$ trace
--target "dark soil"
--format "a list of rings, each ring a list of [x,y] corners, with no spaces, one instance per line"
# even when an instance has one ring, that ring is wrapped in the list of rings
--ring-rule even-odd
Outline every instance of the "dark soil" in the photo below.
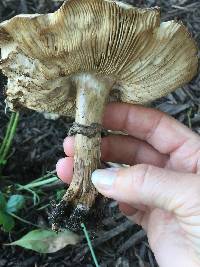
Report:
[[[25,184],[43,175],[48,171],[55,169],[55,165],[58,159],[63,156],[63,152],[62,143],[71,125],[72,121],[66,118],[60,118],[54,121],[45,119],[43,115],[38,113],[29,111],[28,113],[21,113],[19,123],[10,155],[9,160],[2,174],[8,178],[0,182],[1,191],[8,187],[8,185],[16,183]],[[125,266],[152,266],[157,266],[152,253],[149,248],[146,237],[139,227],[130,224],[119,212],[115,203],[112,202],[107,205],[105,212],[106,214],[103,220],[103,227],[95,231],[91,231],[98,260],[101,266]],[[3,244],[16,240],[29,231],[36,228],[16,220],[16,225],[14,230],[9,235],[0,230],[0,267],[5,266],[26,267],[36,266],[40,267],[45,266],[89,266],[94,266],[85,241],[78,245],[73,247],[68,247],[56,253],[43,255],[16,247],[12,247],[4,246]],[[152,105],[170,114],[200,134],[200,74],[189,84],[179,89],[172,94],[156,102]],[[167,20],[176,18],[182,20],[192,33],[199,46],[200,44],[200,2],[197,0],[170,0],[166,1],[158,0],[127,0],[127,2],[143,7],[151,7],[156,5],[161,7],[162,15],[162,20]],[[62,1],[44,0],[0,0],[0,21],[5,20],[19,13],[42,13],[56,10],[61,5]],[[21,212],[20,216],[29,221],[38,225],[49,226],[47,209],[37,210],[37,206],[34,207],[31,200],[26,204],[26,209]],[[10,114],[8,111],[5,115],[4,88],[6,80],[0,73],[0,142],[3,138]],[[55,197],[55,190],[61,189],[65,186],[61,182],[52,187],[45,187],[40,206],[48,204],[50,200]],[[15,192],[14,186],[9,188],[10,192]]]

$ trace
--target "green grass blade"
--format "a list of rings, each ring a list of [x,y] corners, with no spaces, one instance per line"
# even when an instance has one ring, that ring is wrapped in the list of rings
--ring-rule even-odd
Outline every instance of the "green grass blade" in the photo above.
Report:
[[[15,113],[12,113],[8,123],[7,130],[6,128],[6,133],[2,143],[0,147],[0,158],[2,158],[2,155],[5,148],[6,143],[8,139],[10,132],[10,130],[14,121],[15,117]]]
[[[84,223],[81,223],[81,227],[83,228],[83,231],[85,235],[89,248],[94,262],[96,267],[100,267],[99,266],[94,250],[92,246],[92,244],[87,231],[85,226]]]
[[[25,189],[32,189],[36,187],[40,187],[47,184],[52,183],[58,180],[59,179],[55,176],[53,177],[42,181],[26,184],[28,185],[21,186],[20,190],[21,188],[21,190],[23,189],[27,190]]]
[[[6,142],[4,146],[3,151],[1,155],[0,162],[3,161],[5,161],[7,159],[10,148],[15,134],[19,118],[19,114],[18,112],[11,115],[15,116],[14,117],[14,120],[12,117],[11,123],[12,124],[8,126],[8,134],[5,138]]]

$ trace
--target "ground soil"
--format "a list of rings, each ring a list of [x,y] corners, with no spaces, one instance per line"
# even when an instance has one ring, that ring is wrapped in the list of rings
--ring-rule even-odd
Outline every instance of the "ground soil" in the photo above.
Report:
[[[43,115],[32,111],[27,113],[24,112],[20,114],[20,120],[12,147],[9,160],[2,174],[8,178],[0,183],[0,188],[4,189],[11,185],[18,183],[25,184],[43,175],[47,172],[55,169],[55,165],[58,159],[63,156],[62,142],[67,133],[72,122],[70,118],[60,118],[54,121],[45,119]],[[135,225],[130,225],[123,216],[119,213],[115,203],[112,202],[107,205],[103,225],[100,229],[95,231],[89,228],[94,240],[97,240],[95,244],[96,253],[101,266],[125,266],[157,266],[152,253],[149,248],[147,240],[140,228]],[[85,267],[94,266],[85,241],[78,245],[73,247],[68,247],[56,253],[43,255],[16,247],[7,247],[2,245],[20,238],[24,234],[35,228],[17,221],[15,228],[9,235],[0,230],[0,267],[7,266],[24,267],[39,266],[37,267],[48,266],[83,266]],[[197,75],[189,84],[177,90],[172,94],[155,102],[153,106],[166,112],[173,116],[200,134],[200,75]],[[160,6],[162,13],[162,20],[179,19],[183,21],[187,26],[197,42],[198,46],[200,45],[200,2],[197,0],[170,0],[166,1],[158,0],[126,0],[132,4],[144,7]],[[56,10],[62,3],[61,1],[45,0],[0,0],[0,22],[20,13],[42,13]],[[27,220],[39,225],[49,225],[47,211],[47,209],[37,210],[37,207],[33,207],[31,199],[25,209],[20,215]],[[5,115],[5,103],[4,86],[7,80],[0,73],[0,142],[4,135],[6,126],[10,115],[9,110]],[[55,194],[51,191],[60,189],[65,186],[59,183],[53,188],[45,188],[42,203],[45,205],[49,203],[49,199],[53,198]],[[10,186],[8,190],[15,191],[14,187]]]

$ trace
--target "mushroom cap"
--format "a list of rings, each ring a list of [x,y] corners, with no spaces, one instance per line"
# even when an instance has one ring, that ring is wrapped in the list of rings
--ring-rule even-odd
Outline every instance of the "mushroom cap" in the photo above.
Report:
[[[120,101],[131,103],[146,103],[163,96],[191,80],[196,73],[198,64],[196,44],[182,23],[178,21],[160,22],[160,13],[158,8],[144,9],[136,8],[118,1],[104,0],[67,0],[56,13],[41,15],[20,15],[0,24],[0,42],[1,54],[0,67],[8,78],[7,91],[7,102],[12,111],[24,106],[39,111],[45,111],[65,115],[74,116],[75,108],[76,89],[72,79],[77,75],[87,73],[112,79],[114,85],[110,93],[118,91],[120,96]]]

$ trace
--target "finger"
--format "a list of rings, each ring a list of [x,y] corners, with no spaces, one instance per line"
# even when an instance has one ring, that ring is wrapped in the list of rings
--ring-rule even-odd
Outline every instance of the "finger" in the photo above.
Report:
[[[121,203],[123,202],[119,203],[119,208],[120,210],[128,219],[137,224],[140,225],[146,230],[147,228],[149,213],[148,211],[148,217],[147,214],[146,216],[147,212],[143,211],[139,209],[139,210],[134,207],[131,206],[125,203]]]
[[[74,157],[74,149],[75,137],[69,136],[70,137],[66,137],[64,140],[63,145],[64,151],[66,155],[66,156],[70,157]]]
[[[164,167],[168,159],[168,156],[162,154],[157,151],[148,144],[144,142],[129,136],[116,135],[112,135],[102,139],[101,149],[102,153],[101,160],[106,161],[131,165],[140,163],[144,163],[151,164],[157,166]],[[64,141],[64,150],[66,155],[72,157],[74,156],[74,138],[68,136]]]
[[[135,208],[134,207],[127,204],[128,203],[119,202],[119,208],[122,213],[126,216],[132,216],[139,210]]]
[[[105,128],[117,131],[121,130],[125,131],[129,134],[139,139],[147,141],[150,144],[160,152],[167,154],[173,152],[189,139],[196,139],[200,140],[198,136],[189,129],[174,119],[161,112],[154,109],[143,107],[138,105],[134,105],[119,103],[112,103],[107,106],[103,119],[103,123]]]
[[[162,167],[164,167],[168,159],[168,156],[161,154],[148,144],[142,141],[136,139],[130,136],[116,135],[111,135],[113,136],[109,136],[102,139],[102,160],[125,164],[132,165],[140,163],[145,163],[154,165]]]
[[[125,216],[131,216],[137,212],[135,211],[149,212],[149,208],[147,206],[143,205],[130,205],[126,203],[123,202],[119,202],[119,208]]]
[[[107,197],[112,198],[120,202],[126,203],[130,205],[145,205],[151,208],[159,208],[170,212],[174,212],[179,216],[186,216],[191,213],[200,206],[200,180],[198,176],[192,174],[178,173],[164,169],[149,165],[142,164],[127,168],[123,168],[114,172],[108,169],[100,170],[95,171],[92,175],[92,180],[97,190]]]
[[[65,158],[63,158],[58,161],[56,165],[56,169],[58,177],[64,182],[69,184],[71,182],[73,174],[73,162],[74,162],[73,158],[69,157]]]
[[[136,213],[130,216],[127,216],[128,219],[141,226],[142,226],[142,227],[146,232],[147,230],[148,223],[149,219],[149,215],[151,215],[147,212],[145,212],[138,210]]]
[[[143,229],[147,230],[148,221],[150,212],[146,208],[146,206],[145,205],[145,209],[138,209],[125,203],[121,202],[119,204],[119,208],[122,213],[130,220],[137,224],[142,226],[143,228]]]

